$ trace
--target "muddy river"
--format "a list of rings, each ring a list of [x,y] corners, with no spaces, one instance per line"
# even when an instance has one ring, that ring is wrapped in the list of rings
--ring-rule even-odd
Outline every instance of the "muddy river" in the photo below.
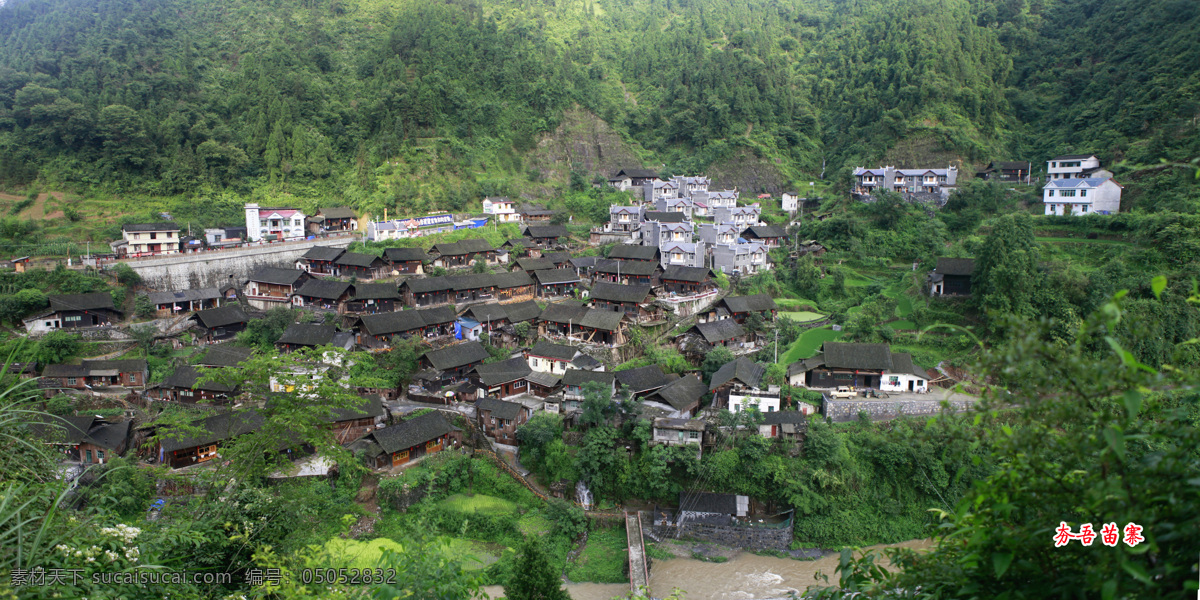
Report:
[[[746,600],[782,597],[792,590],[801,591],[817,582],[813,576],[819,571],[828,576],[832,584],[838,580],[834,571],[838,564],[838,557],[835,553],[813,561],[801,561],[741,553],[724,563],[714,563],[685,558],[654,561],[651,571],[651,589],[655,597],[663,597],[676,587],[685,592],[685,600]],[[574,600],[609,600],[629,593],[629,584],[607,584],[579,583],[566,586]],[[930,547],[932,540],[911,540],[903,543],[874,546],[870,548],[903,547],[922,549]],[[499,586],[490,586],[484,590],[494,598],[500,598],[504,593]]]

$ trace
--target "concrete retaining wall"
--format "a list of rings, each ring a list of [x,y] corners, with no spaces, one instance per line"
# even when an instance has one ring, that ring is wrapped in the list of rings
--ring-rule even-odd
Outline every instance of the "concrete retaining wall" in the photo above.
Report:
[[[865,411],[872,420],[886,419],[910,415],[935,415],[941,413],[941,400],[932,398],[928,400],[825,400],[824,405],[825,416],[835,421],[849,421],[857,419],[860,412]],[[961,412],[969,409],[975,405],[975,400],[948,400],[952,412]]]
[[[793,524],[789,522],[786,527],[774,528],[725,525],[713,525],[697,523],[688,523],[679,528],[669,525],[652,525],[651,515],[642,514],[643,533],[647,538],[655,540],[678,538],[720,544],[726,546],[750,550],[774,550],[787,551],[792,541],[793,533]]]
[[[263,266],[273,266],[293,268],[296,260],[311,248],[319,246],[345,248],[356,238],[346,236],[341,237],[249,246],[231,249],[196,253],[188,253],[123,261],[142,277],[145,285],[157,290],[178,290],[220,286],[228,284],[240,287],[242,282],[256,269]]]

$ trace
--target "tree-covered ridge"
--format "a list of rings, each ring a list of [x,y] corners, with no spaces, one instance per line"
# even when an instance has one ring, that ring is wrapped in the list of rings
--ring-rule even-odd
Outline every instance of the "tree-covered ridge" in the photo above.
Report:
[[[20,184],[33,179],[162,194],[189,194],[226,189],[317,198],[333,195],[364,208],[421,208],[424,201],[455,209],[482,193],[515,193],[535,185],[525,158],[575,104],[605,120],[647,160],[673,171],[697,172],[743,151],[772,164],[793,181],[885,159],[980,163],[1009,157],[1037,161],[1070,148],[1142,164],[1196,155],[1197,23],[1200,11],[1178,0],[1057,1],[937,0],[855,2],[735,0],[572,0],[552,3],[511,0],[250,2],[246,0],[12,0],[0,12],[0,182]]]

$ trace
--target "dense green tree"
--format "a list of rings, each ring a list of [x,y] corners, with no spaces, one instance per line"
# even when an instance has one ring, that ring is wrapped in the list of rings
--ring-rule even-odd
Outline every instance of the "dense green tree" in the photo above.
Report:
[[[976,259],[975,270],[972,276],[972,291],[981,309],[999,318],[1004,315],[1033,316],[1033,296],[1041,277],[1038,269],[1039,253],[1030,218],[1024,214],[1004,216],[994,221],[991,233],[987,236]]]
[[[734,355],[729,349],[719,345],[706,354],[700,368],[702,379],[706,385],[711,381],[712,375],[724,365],[734,360]]]
[[[541,546],[541,541],[534,537],[529,537],[521,547],[513,572],[504,587],[505,597],[510,600],[571,600],[568,592],[564,589],[555,569],[550,563]]]

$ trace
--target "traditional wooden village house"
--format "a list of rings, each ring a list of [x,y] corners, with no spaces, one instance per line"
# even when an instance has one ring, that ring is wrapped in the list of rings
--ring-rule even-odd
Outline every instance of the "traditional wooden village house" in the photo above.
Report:
[[[556,247],[567,242],[569,238],[569,233],[565,227],[561,225],[530,225],[525,228],[523,236],[527,238],[535,245],[540,248],[547,248]]]
[[[644,396],[644,402],[670,407],[669,418],[692,418],[698,410],[702,399],[708,393],[708,389],[696,374],[690,374],[674,380]]]
[[[556,268],[553,262],[544,258],[522,258],[517,260],[513,264],[513,271],[519,270],[528,273],[532,273],[539,270],[548,270]]]
[[[607,398],[612,399],[616,397],[616,378],[614,373],[599,371],[594,371],[572,368],[562,374],[561,382],[563,386],[563,410],[568,411],[581,408],[584,397],[584,388],[590,381],[598,385]]]
[[[189,318],[193,323],[191,328],[199,341],[205,343],[214,343],[229,340],[245,329],[250,320],[239,304],[231,303],[220,307],[196,312]]]
[[[245,289],[245,296],[249,304],[253,307],[265,310],[291,303],[291,297],[302,284],[312,278],[309,274],[299,270],[273,267],[260,267],[251,274]]]
[[[60,416],[46,415],[41,419],[30,423],[30,429],[34,437],[60,450],[67,460],[84,465],[103,464],[124,454],[128,446],[131,421],[127,420],[112,422],[96,416]]]
[[[318,275],[337,275],[337,269],[335,262],[345,253],[345,249],[326,246],[314,246],[307,251],[297,261],[296,268],[311,274]]]
[[[766,414],[758,427],[760,436],[769,439],[782,439],[792,441],[801,441],[807,428],[807,421],[808,417],[806,413],[798,410],[788,410],[784,411],[778,411]]]
[[[377,284],[361,283],[353,286],[350,298],[345,302],[344,312],[354,314],[375,314],[395,311],[401,309],[401,296],[395,284],[391,283],[381,283]]]
[[[395,336],[405,337],[432,338],[453,335],[456,316],[452,308],[448,306],[426,309],[399,311],[361,316],[356,325],[358,344],[369,349],[389,348]]]
[[[740,235],[748,241],[762,243],[768,247],[772,248],[781,246],[786,240],[786,232],[780,227],[772,225],[751,225],[744,230]]]
[[[538,204],[527,204],[521,205],[518,209],[518,214],[521,221],[526,223],[535,222],[550,222],[559,211],[553,210],[548,210],[545,206]]]
[[[485,348],[478,342],[465,342],[426,352],[420,359],[420,365],[424,368],[429,367],[435,369],[441,373],[439,379],[445,383],[451,383],[463,379],[472,368],[481,364],[490,356]]]
[[[206,462],[218,458],[220,446],[240,435],[258,430],[262,427],[263,417],[255,410],[228,410],[192,423],[192,429],[186,433],[176,431],[164,434],[158,441],[157,458],[160,463],[169,465],[173,468],[182,468]]]
[[[892,367],[882,374],[879,389],[891,392],[909,392],[924,393],[928,391],[929,376],[926,370],[915,364],[909,353],[891,353]]]
[[[668,295],[691,296],[713,291],[717,289],[713,272],[706,267],[672,266],[664,270],[660,278],[664,292]]]
[[[338,332],[335,326],[309,323],[294,323],[287,328],[275,344],[277,349],[288,352],[302,348],[316,348],[329,345],[349,350],[353,344],[353,334]]]
[[[470,376],[480,388],[486,391],[487,396],[502,399],[511,398],[526,393],[528,389],[526,378],[532,371],[523,357],[516,357],[503,361],[477,365],[471,371]]]
[[[79,365],[67,364],[54,364],[46,366],[38,383],[40,389],[59,389],[68,388],[82,390],[86,389],[116,387],[141,389],[145,386],[149,373],[146,359],[125,359],[123,360],[83,360]]]
[[[343,445],[352,443],[378,428],[384,422],[387,412],[378,396],[362,397],[353,405],[331,410],[325,419],[337,443]]]
[[[114,247],[118,256],[147,256],[177,254],[180,250],[180,228],[175,223],[158,223],[125,224],[122,228],[122,243]]]
[[[654,263],[659,263],[660,259],[660,249],[656,246],[623,244],[613,247],[607,258],[620,261],[638,261]]]
[[[526,378],[529,393],[538,398],[546,398],[557,392],[562,386],[562,375],[533,371]]]
[[[573,302],[550,303],[543,309],[537,320],[538,329],[540,337],[553,337],[572,336],[580,333],[580,322],[588,310],[584,307]]]
[[[699,455],[702,450],[703,435],[706,427],[704,421],[687,418],[672,418],[665,417],[653,419],[652,434],[649,443],[653,445],[682,446],[695,446]]]
[[[972,276],[975,266],[975,260],[968,258],[958,258],[938,257],[935,269],[929,275],[930,294],[936,296],[966,296],[971,294]]]
[[[621,393],[628,394],[633,397],[642,397],[666,385],[672,381],[662,370],[659,365],[650,365],[645,367],[613,372]]]
[[[486,436],[494,438],[497,443],[512,445],[519,445],[516,433],[517,428],[527,422],[532,413],[530,409],[519,403],[488,397],[479,400],[476,404],[477,424],[479,428]]]
[[[345,252],[334,261],[336,274],[341,277],[353,277],[359,280],[372,280],[388,276],[390,270],[383,258],[370,254],[350,252]]]
[[[121,318],[122,313],[114,306],[111,294],[107,292],[97,292],[82,294],[52,294],[47,296],[50,305],[49,309],[23,319],[26,330],[31,334],[39,334],[61,329],[68,330],[89,328],[109,325]]]
[[[525,238],[509,239],[501,245],[501,250],[508,250],[511,258],[523,258],[527,257],[534,258],[540,258],[541,254],[541,249],[536,246],[533,242]]]
[[[154,307],[156,316],[160,318],[219,307],[223,297],[217,287],[161,292],[151,292],[147,294],[147,298]]]
[[[198,369],[191,365],[181,365],[176,367],[173,373],[147,391],[148,396],[156,399],[193,404],[197,403],[210,404],[224,404],[233,396],[237,394],[236,387],[216,381],[203,381],[209,373],[205,373],[208,369]]]
[[[458,304],[493,300],[496,294],[495,276],[488,274],[475,274],[471,275],[461,275],[451,277],[454,287],[454,303]]]
[[[572,266],[570,262],[571,257],[569,252],[563,251],[556,252],[544,252],[542,258],[550,262],[553,266],[553,268],[571,268]]]
[[[509,318],[508,307],[517,305],[505,305],[497,303],[490,303],[486,304],[477,304],[467,308],[461,313],[460,317],[464,317],[482,325],[484,332],[489,333],[497,329],[514,324]],[[529,320],[535,318],[540,309],[540,307]]]
[[[630,182],[630,186],[639,188],[648,182],[662,181],[658,173],[650,169],[634,168],[624,168],[616,172],[613,177],[621,179],[628,179]]]
[[[636,323],[654,322],[661,320],[665,317],[665,312],[662,307],[656,304],[652,286],[646,285],[621,285],[604,282],[596,282],[589,292],[589,307],[600,310],[609,310],[623,313],[632,321]]]
[[[539,340],[532,348],[525,352],[525,359],[532,371],[562,375],[567,371],[570,363],[580,352],[574,347],[543,340]]]
[[[307,219],[311,233],[356,231],[358,227],[357,216],[353,208],[343,207],[319,208],[315,215]]]
[[[228,345],[210,347],[191,363],[196,366],[207,368],[231,368],[236,367],[250,358],[254,349]]]
[[[999,181],[1013,183],[1031,183],[1031,162],[993,161],[984,168],[976,172],[976,178],[986,181]]]
[[[413,278],[407,279],[399,284],[399,291],[402,296],[404,305],[412,307],[426,307],[449,303],[453,297],[454,284],[450,278],[444,277]]]
[[[628,323],[623,312],[618,312],[590,309],[585,309],[585,313],[579,324],[580,328],[579,338],[583,343],[604,345],[610,348],[626,344]]]
[[[740,357],[722,366],[712,377],[709,388],[713,395],[713,407],[738,412],[752,405],[763,414],[782,410],[779,386],[766,385],[764,377],[766,368],[745,357]]]
[[[574,269],[552,269],[533,272],[532,277],[536,283],[536,294],[539,298],[550,299],[564,297],[573,297],[578,289],[581,281]]]
[[[5,372],[23,379],[34,379],[39,377],[39,363],[35,361],[31,362],[12,362],[8,363]]]
[[[731,318],[739,324],[744,324],[751,314],[756,314],[766,322],[772,322],[777,314],[778,307],[772,298],[766,294],[758,294],[747,296],[728,296],[716,303],[725,308]]]
[[[749,336],[743,328],[731,319],[719,321],[700,323],[689,329],[687,333],[696,335],[710,347],[721,346],[737,351],[743,349],[748,344],[753,345],[748,340]],[[687,348],[684,353],[694,353],[692,348]]]
[[[18,257],[15,257],[4,262],[1,266],[14,269],[14,272],[19,273],[25,273],[31,259],[29,256],[22,256]]]
[[[399,275],[412,274],[420,275],[424,274],[424,264],[430,261],[429,255],[420,248],[403,248],[393,247],[384,249],[383,258],[390,267],[391,273]]]
[[[487,241],[481,238],[461,240],[453,243],[445,243],[435,244],[430,251],[433,266],[447,268],[459,268],[472,266],[476,260],[482,260],[487,264],[496,264],[498,253]]]
[[[302,284],[292,296],[292,304],[297,307],[313,308],[327,310],[334,310],[340,313],[344,311],[346,303],[350,298],[354,290],[353,286],[347,282],[311,279]]]
[[[395,425],[373,431],[349,445],[347,449],[355,455],[361,455],[368,466],[379,469],[383,469],[405,465],[423,456],[430,455],[460,444],[462,439],[462,432],[451,425],[441,413],[436,411],[415,417]]]
[[[526,302],[535,299],[535,283],[528,273],[520,271],[513,272],[489,275],[495,290],[495,299],[502,303]]]
[[[880,388],[884,373],[893,369],[892,354],[887,344],[824,342],[821,354],[801,362],[807,369],[803,374],[803,386],[811,388],[835,388],[839,386],[851,386],[865,388]],[[794,382],[798,377],[790,375]]]
[[[594,281],[604,281],[626,285],[658,285],[662,270],[659,264],[642,261],[624,261],[610,260],[602,263],[598,262],[593,271]]]

